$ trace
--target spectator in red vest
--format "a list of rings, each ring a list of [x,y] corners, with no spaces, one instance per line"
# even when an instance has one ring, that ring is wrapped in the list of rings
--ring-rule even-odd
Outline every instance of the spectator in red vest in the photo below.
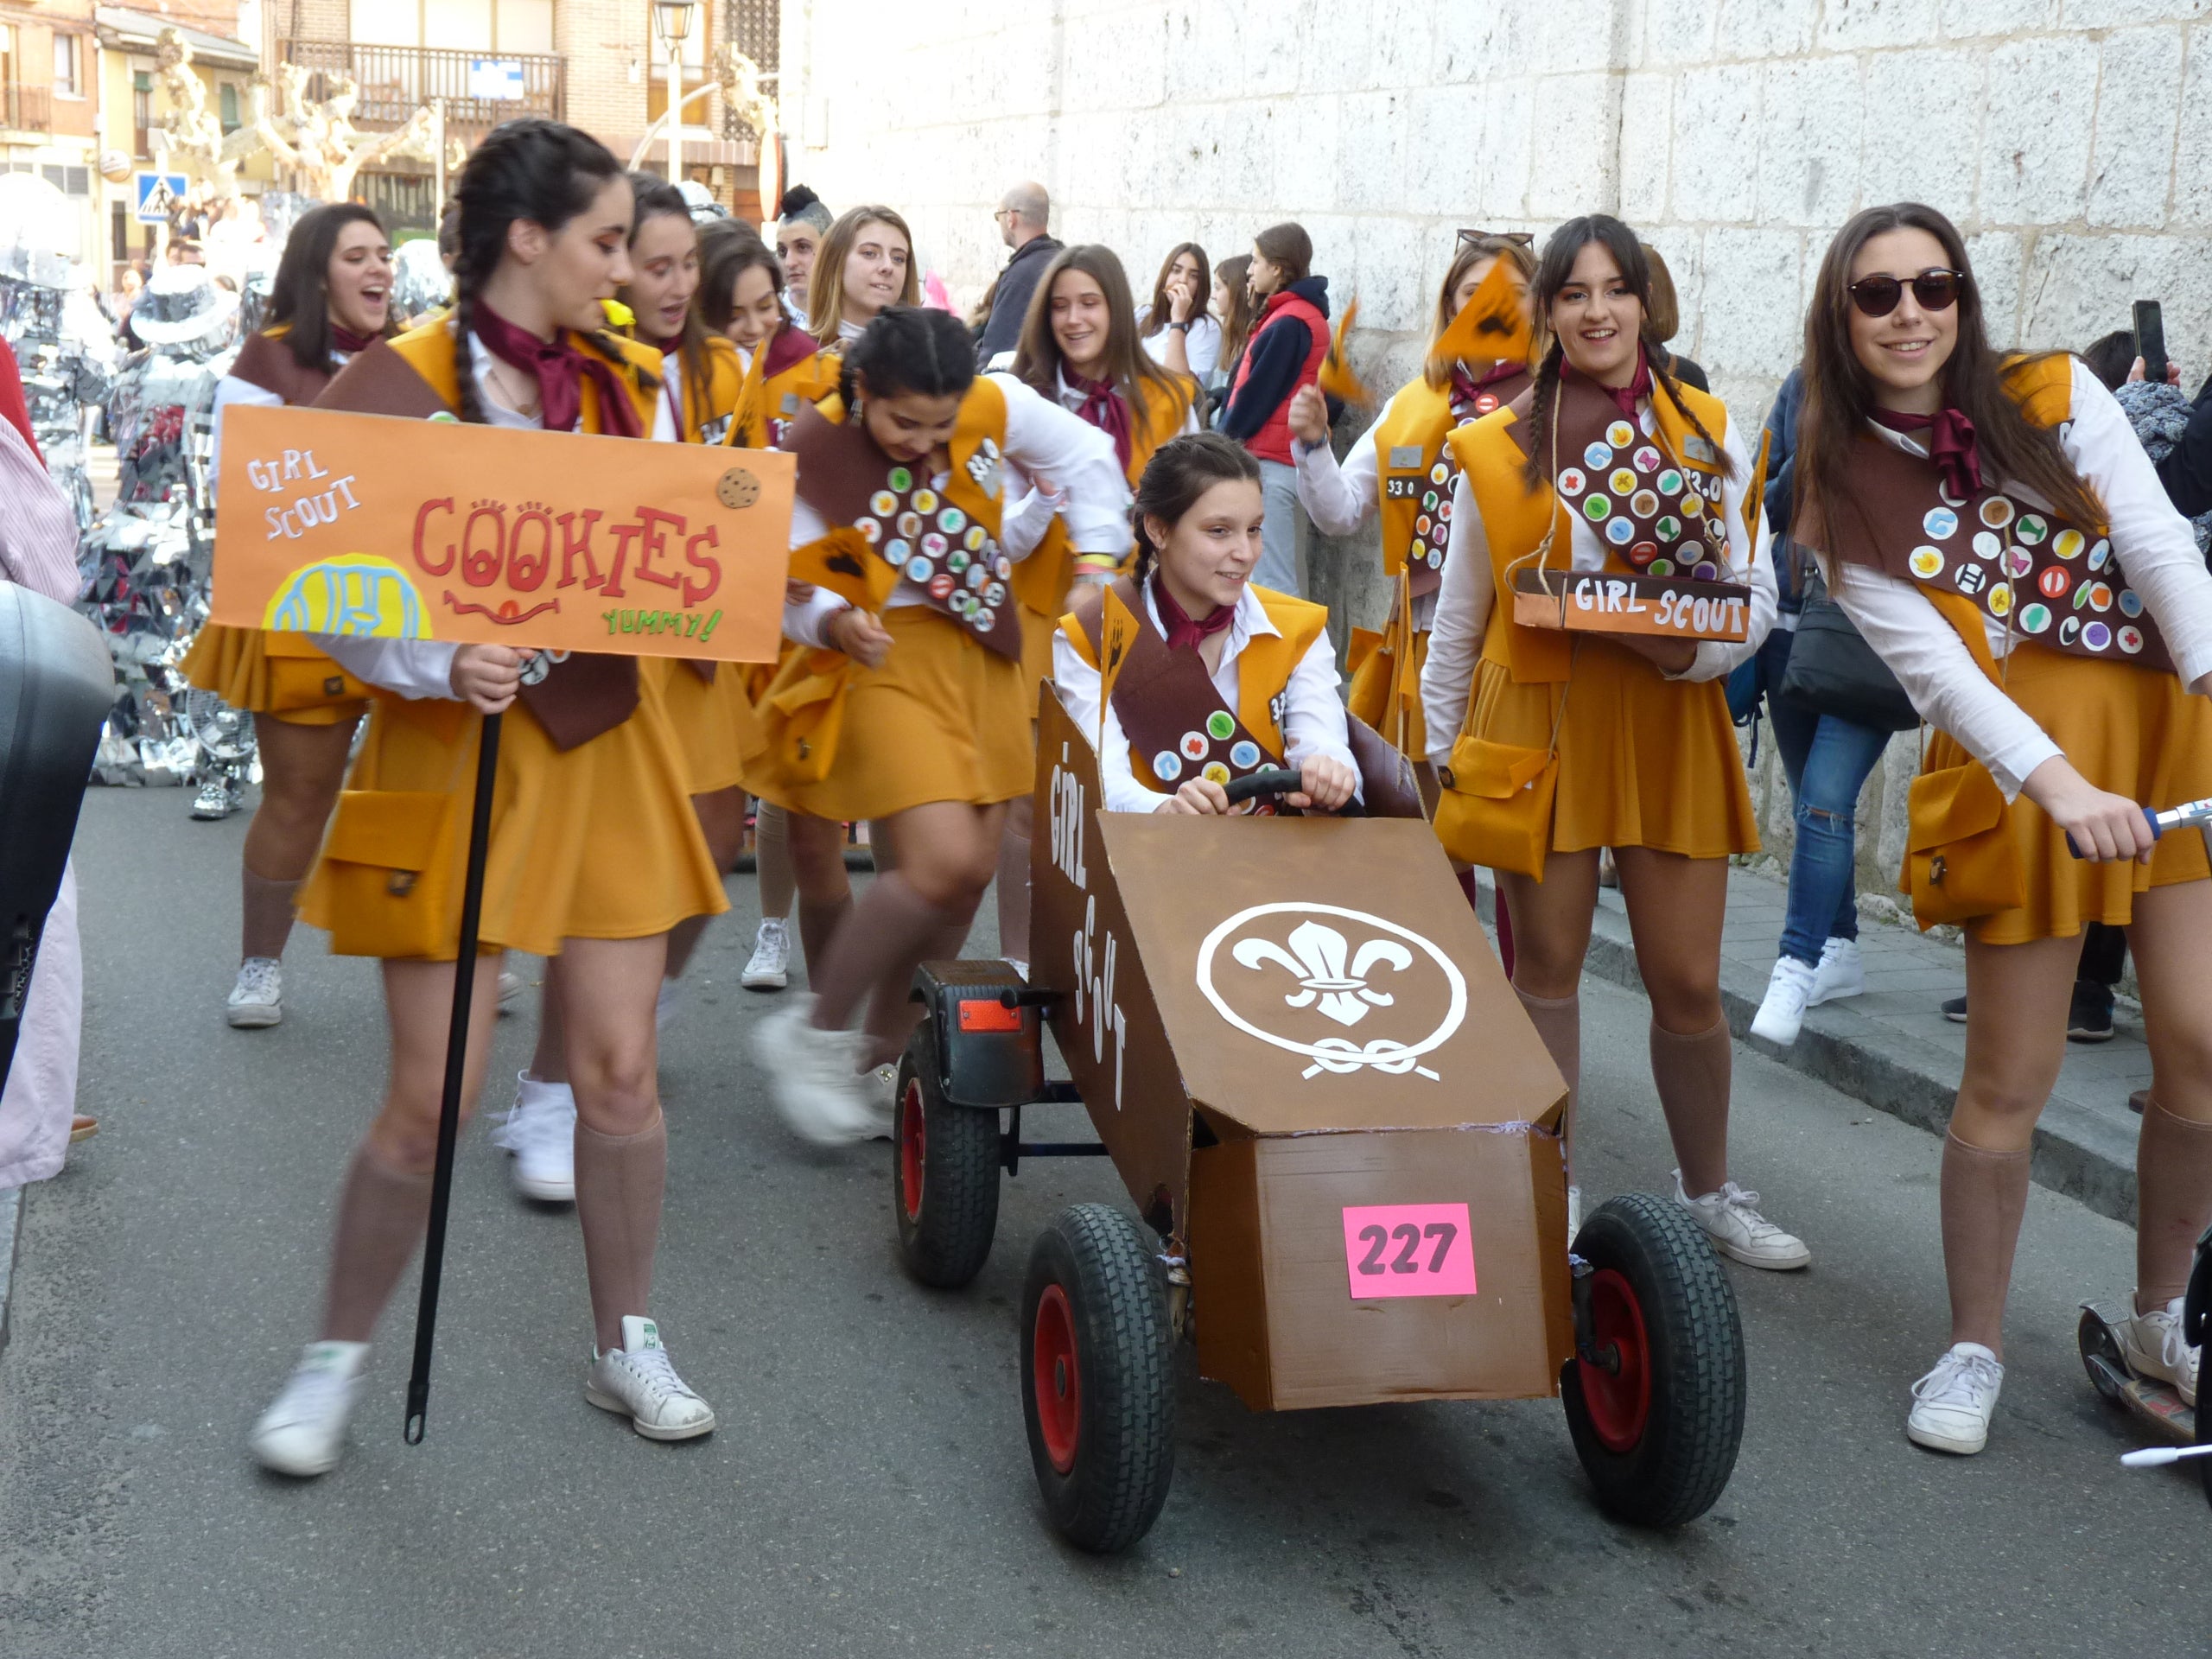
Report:
[[[1243,443],[1261,463],[1264,505],[1263,552],[1251,578],[1258,586],[1302,597],[1296,547],[1298,502],[1287,410],[1298,390],[1314,382],[1329,345],[1327,280],[1310,274],[1313,254],[1310,238],[1300,225],[1285,222],[1265,230],[1255,238],[1249,270],[1249,289],[1258,313],[1219,423],[1221,431]]]

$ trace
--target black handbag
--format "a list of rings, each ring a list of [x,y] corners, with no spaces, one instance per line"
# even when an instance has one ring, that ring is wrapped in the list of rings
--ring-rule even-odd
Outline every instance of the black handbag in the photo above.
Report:
[[[1872,729],[1892,732],[1912,729],[1921,723],[1919,715],[1897,678],[1840,608],[1828,595],[1818,569],[1808,559],[1804,565],[1801,589],[1805,597],[1786,665],[1774,696],[1799,708]]]

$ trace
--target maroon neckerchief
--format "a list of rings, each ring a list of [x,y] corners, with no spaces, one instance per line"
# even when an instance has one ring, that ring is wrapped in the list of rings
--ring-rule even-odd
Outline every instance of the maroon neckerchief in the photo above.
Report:
[[[1169,592],[1164,582],[1156,577],[1152,584],[1152,594],[1164,628],[1166,643],[1171,649],[1198,649],[1205,640],[1226,630],[1233,621],[1236,607],[1233,604],[1219,606],[1204,620],[1193,621]]]
[[[661,353],[664,359],[677,352],[683,343],[681,335],[664,340],[645,331],[641,326],[634,336],[639,343],[650,346]]]
[[[1478,377],[1471,374],[1464,364],[1455,364],[1452,371],[1448,396],[1454,416],[1462,416],[1471,410],[1479,394],[1486,388],[1525,373],[1526,365],[1510,360],[1499,360]]]
[[[344,353],[350,357],[365,350],[379,335],[357,334],[332,321],[327,323],[329,350]]]
[[[547,431],[568,431],[575,429],[582,412],[582,381],[588,374],[598,389],[603,432],[609,435],[639,437],[641,429],[636,408],[620,377],[603,359],[582,352],[569,342],[564,330],[548,342],[513,325],[479,299],[472,308],[472,327],[487,349],[510,365],[535,375],[540,389],[542,424]]]
[[[1611,398],[1624,416],[1634,420],[1637,414],[1637,401],[1651,395],[1654,382],[1649,362],[1643,347],[1639,346],[1636,372],[1630,384],[1621,387],[1606,386],[1591,382]],[[1562,360],[1561,377],[1577,376],[1578,372],[1571,364]]]
[[[1975,430],[1970,417],[1956,408],[1946,407],[1934,415],[1917,415],[1878,409],[1871,411],[1873,421],[1889,429],[1903,434],[1925,433],[1929,458],[1942,474],[1947,490],[1961,500],[1971,497],[1983,487]]]
[[[1075,411],[1080,418],[1107,434],[1113,440],[1121,466],[1126,473],[1131,459],[1133,440],[1128,403],[1111,379],[1091,380],[1083,378],[1064,365],[1061,372],[1070,388],[1082,395],[1083,401]]]

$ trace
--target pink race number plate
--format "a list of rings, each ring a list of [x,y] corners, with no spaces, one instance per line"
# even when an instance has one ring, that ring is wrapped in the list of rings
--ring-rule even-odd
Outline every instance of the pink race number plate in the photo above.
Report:
[[[1467,1204],[1458,1203],[1347,1206],[1342,1211],[1350,1293],[1352,1299],[1474,1294],[1478,1289]]]

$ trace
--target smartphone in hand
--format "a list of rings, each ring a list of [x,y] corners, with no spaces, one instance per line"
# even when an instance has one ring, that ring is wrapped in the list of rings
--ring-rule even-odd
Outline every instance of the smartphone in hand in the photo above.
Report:
[[[2168,378],[2167,355],[2164,344],[2160,302],[2155,300],[2134,302],[2133,318],[2137,354],[2144,364],[2144,378],[2154,386],[2164,385]]]

